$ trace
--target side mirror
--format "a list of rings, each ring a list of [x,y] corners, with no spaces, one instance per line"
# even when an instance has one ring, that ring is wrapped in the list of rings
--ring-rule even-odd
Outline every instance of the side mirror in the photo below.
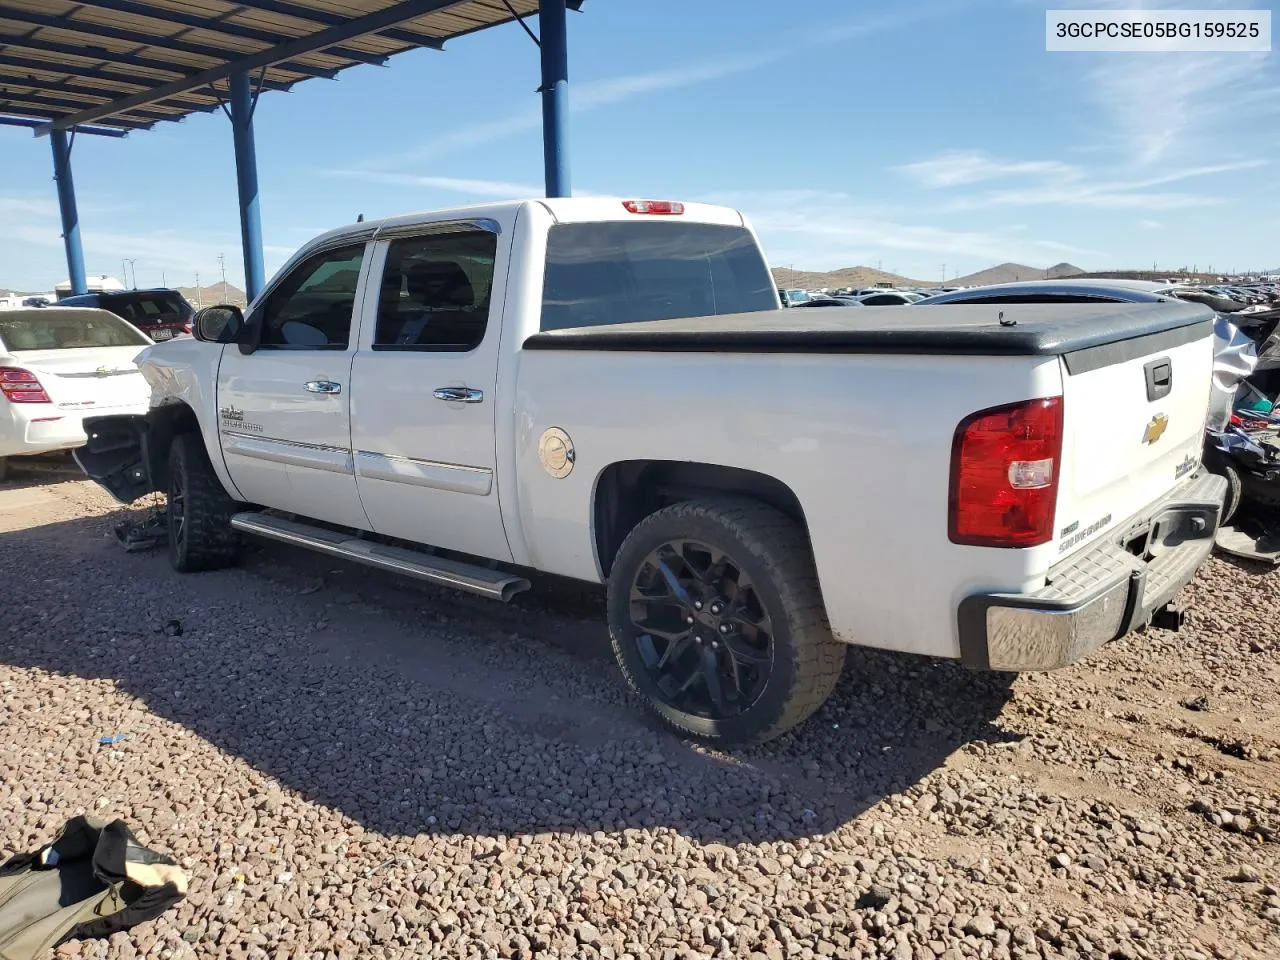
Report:
[[[218,305],[204,308],[196,313],[193,325],[193,335],[197,340],[224,344],[237,343],[245,327],[245,321],[242,311],[234,305]]]

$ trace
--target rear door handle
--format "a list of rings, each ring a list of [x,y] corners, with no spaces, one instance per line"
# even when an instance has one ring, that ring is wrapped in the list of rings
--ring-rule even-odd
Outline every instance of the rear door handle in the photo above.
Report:
[[[342,393],[342,386],[340,383],[328,380],[313,380],[305,383],[304,388],[308,393],[327,395],[336,395]]]
[[[433,396],[437,399],[449,402],[472,403],[479,403],[483,401],[483,392],[478,389],[463,387],[451,386],[438,388],[433,391]]]

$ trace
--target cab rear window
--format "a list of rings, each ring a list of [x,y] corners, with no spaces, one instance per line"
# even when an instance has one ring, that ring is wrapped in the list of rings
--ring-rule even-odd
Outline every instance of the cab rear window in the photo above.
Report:
[[[544,331],[581,327],[778,309],[776,287],[757,244],[748,229],[724,225],[668,222],[601,222],[554,225],[549,232],[540,327]]]

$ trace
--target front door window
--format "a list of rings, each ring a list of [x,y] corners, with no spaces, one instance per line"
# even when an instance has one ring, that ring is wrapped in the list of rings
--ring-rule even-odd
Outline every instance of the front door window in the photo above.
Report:
[[[328,349],[345,350],[348,346],[365,245],[361,243],[316,254],[295,267],[270,294],[262,308],[263,316],[259,346],[278,349]]]

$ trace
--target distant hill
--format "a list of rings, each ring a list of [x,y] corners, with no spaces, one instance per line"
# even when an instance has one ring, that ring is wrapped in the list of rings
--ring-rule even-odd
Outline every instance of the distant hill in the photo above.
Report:
[[[217,304],[228,303],[240,306],[246,305],[246,296],[245,292],[231,284],[225,284],[225,293],[221,282],[200,287],[181,287],[177,289],[191,304],[199,306],[209,306]]]
[[[825,272],[807,271],[776,267],[771,270],[779,287],[807,289],[874,286],[878,283],[886,283],[907,287],[925,287],[941,285],[936,279],[915,279],[865,266],[852,266]],[[1055,279],[1082,274],[1082,269],[1072,264],[1063,262],[1046,269],[1015,263],[1005,263],[965,276],[946,279],[946,286],[972,286],[1046,278]]]
[[[920,281],[865,266],[853,266],[825,272],[798,271],[776,267],[771,270],[778,287],[808,289],[851,287],[855,288],[875,286],[878,282],[904,286],[927,286],[930,282]]]
[[[1073,276],[1083,273],[1083,269],[1068,263],[1060,263],[1046,269],[1015,263],[1007,262],[969,275],[950,279],[946,284],[966,287],[1044,279],[1055,279]]]

